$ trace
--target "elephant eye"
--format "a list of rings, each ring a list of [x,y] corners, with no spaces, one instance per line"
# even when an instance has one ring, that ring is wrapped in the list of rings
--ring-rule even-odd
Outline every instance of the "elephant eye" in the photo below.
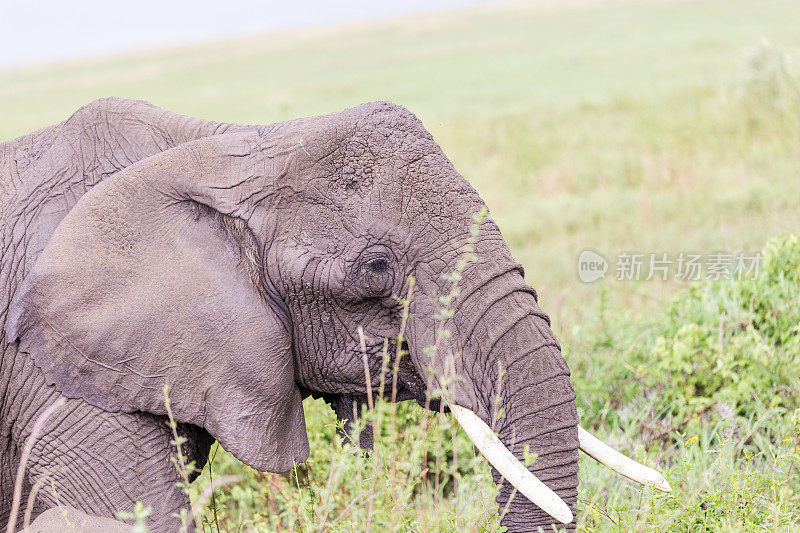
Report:
[[[376,298],[389,296],[394,286],[395,279],[394,262],[394,256],[390,250],[382,245],[368,250],[363,253],[360,265],[357,270],[358,285],[360,286],[364,297],[369,298]]]

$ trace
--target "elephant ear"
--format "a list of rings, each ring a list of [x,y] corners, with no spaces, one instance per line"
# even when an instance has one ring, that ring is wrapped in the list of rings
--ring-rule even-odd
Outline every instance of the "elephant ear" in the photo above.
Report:
[[[185,144],[149,158],[117,174],[88,192],[62,221],[14,297],[6,326],[8,339],[18,339],[20,350],[28,354],[60,392],[110,411],[165,413],[164,384],[169,383],[172,409],[177,420],[203,427],[241,461],[260,470],[282,472],[307,459],[309,451],[300,393],[295,383],[290,329],[281,315],[280,303],[268,297],[258,265],[258,251],[264,249],[254,236],[252,223],[263,220],[255,206],[265,204],[268,192],[267,160],[280,167],[256,133],[223,135]]]

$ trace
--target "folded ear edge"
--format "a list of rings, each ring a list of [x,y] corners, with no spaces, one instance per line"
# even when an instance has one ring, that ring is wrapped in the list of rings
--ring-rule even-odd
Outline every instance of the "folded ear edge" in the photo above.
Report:
[[[43,372],[47,385],[55,387],[61,394],[71,399],[81,399],[94,406],[109,412],[126,412],[131,413],[137,411],[120,398],[103,393],[99,388],[91,386],[91,380],[80,379],[67,364],[57,365],[50,360],[63,361],[67,358],[62,355],[64,351],[60,344],[48,343],[45,339],[46,335],[27,335],[25,330],[21,331],[15,330],[15,337],[11,336],[18,344],[19,352],[28,356],[37,368]],[[44,327],[52,333],[58,333],[45,322]],[[54,354],[58,351],[57,346],[61,347],[61,354],[45,356],[42,354]],[[12,326],[19,328],[18,321]]]

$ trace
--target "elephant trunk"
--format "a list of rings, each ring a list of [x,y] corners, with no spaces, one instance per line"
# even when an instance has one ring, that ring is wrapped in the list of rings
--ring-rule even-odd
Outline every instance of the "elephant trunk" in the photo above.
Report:
[[[528,387],[518,382],[508,387],[516,392],[509,392],[510,397],[502,399],[500,404],[505,406],[505,415],[497,424],[500,439],[517,458],[525,459],[525,449],[536,456],[528,469],[568,505],[574,517],[577,498],[578,475],[578,421],[575,403],[575,394],[567,374],[554,373],[538,377],[530,375]],[[519,493],[512,495],[514,487],[504,482],[497,500],[501,510],[507,509],[502,523],[512,531],[535,531],[537,526],[546,526],[554,523],[553,517]],[[528,357],[554,358],[562,356],[557,348],[546,348]],[[496,482],[500,481],[498,471],[492,470]]]
[[[554,492],[538,503],[544,506],[548,498],[565,502],[573,516],[577,499],[578,471],[578,419],[575,404],[575,393],[569,378],[569,369],[549,325],[549,320],[537,304],[535,291],[526,285],[516,263],[498,271],[499,264],[478,265],[465,279],[481,279],[480,283],[465,286],[456,309],[446,328],[453,332],[448,354],[439,343],[433,365],[434,373],[441,387],[442,377],[455,374],[448,387],[450,404],[465,407],[494,429],[503,445],[522,463],[536,455],[528,470]],[[538,526],[556,525],[574,529],[574,521],[565,526],[554,515],[571,518],[562,502],[563,513],[548,512],[525,497],[506,481],[502,486],[497,501],[500,512],[505,512],[502,523],[512,532],[536,531]],[[494,480],[499,483],[502,477],[498,470],[493,469]],[[491,457],[486,457],[496,468],[500,465]]]
[[[464,360],[488,361],[489,365],[481,372],[473,372],[472,379],[476,393],[483,396],[488,406],[497,405],[494,426],[502,443],[519,459],[526,460],[526,451],[537,456],[528,469],[568,505],[574,516],[577,497],[578,473],[578,419],[575,404],[575,393],[569,378],[569,370],[549,325],[549,321],[537,304],[533,293],[523,285],[487,307],[481,333],[473,335],[463,352],[478,351],[478,356],[464,355]],[[505,482],[498,497],[499,510],[507,510],[502,523],[512,531],[535,531],[538,526],[547,526],[555,522],[553,517],[519,493],[512,496],[515,487]],[[500,472],[493,470],[495,481],[500,482]],[[487,376],[495,380],[494,386],[486,381]]]

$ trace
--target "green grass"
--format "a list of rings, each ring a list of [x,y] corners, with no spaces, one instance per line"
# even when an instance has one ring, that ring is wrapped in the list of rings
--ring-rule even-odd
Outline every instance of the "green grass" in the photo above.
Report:
[[[792,1],[703,0],[696,2],[574,2],[567,6],[520,4],[411,17],[377,24],[308,31],[56,65],[0,71],[0,140],[57,122],[91,99],[109,95],[145,99],[175,111],[218,120],[261,123],[333,111],[369,100],[390,99],[417,113],[454,163],[482,195],[553,320],[571,367],[582,421],[633,456],[665,470],[677,492],[669,497],[642,491],[590,461],[582,461],[579,523],[590,531],[649,531],[788,530],[798,526],[797,447],[798,409],[796,305],[800,298],[790,262],[752,285],[706,284],[693,288],[680,281],[618,282],[612,274],[588,286],[578,281],[576,257],[586,247],[612,258],[622,251],[658,252],[759,251],[771,236],[797,231],[800,226],[800,86],[798,74],[800,5]],[[214,458],[215,474],[242,473],[243,482],[218,491],[214,504],[221,529],[235,531],[237,524],[266,520],[271,526],[315,530],[356,531],[370,516],[375,530],[431,531],[497,527],[486,467],[447,419],[402,405],[391,425],[393,407],[379,404],[384,437],[369,460],[339,442],[332,412],[321,402],[305,402],[313,456],[290,477],[251,472],[221,450]],[[751,310],[748,295],[764,295]],[[459,469],[452,468],[454,438]]]

